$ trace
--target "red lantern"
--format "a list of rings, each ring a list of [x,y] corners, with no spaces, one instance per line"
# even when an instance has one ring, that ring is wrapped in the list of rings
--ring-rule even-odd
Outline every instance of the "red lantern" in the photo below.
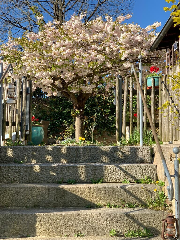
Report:
[[[167,239],[177,239],[179,237],[178,228],[178,223],[176,217],[175,219],[173,215],[168,215],[166,219],[163,219],[163,226],[162,233],[162,237],[164,240]]]

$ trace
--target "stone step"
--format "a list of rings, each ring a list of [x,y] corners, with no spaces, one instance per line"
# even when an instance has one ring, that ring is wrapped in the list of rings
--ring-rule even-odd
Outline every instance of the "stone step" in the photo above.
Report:
[[[166,218],[167,212],[138,208],[132,209],[109,209],[105,208],[97,209],[82,209],[77,208],[61,209],[57,209],[47,209],[11,210],[0,210],[0,238],[36,237],[36,236],[43,237],[73,237],[77,234],[82,233],[85,237],[92,236],[109,236],[110,231],[113,229],[117,231],[120,237],[130,230],[147,229],[156,236],[160,234],[162,227],[162,219]]]
[[[19,207],[28,208],[41,207],[45,208],[62,207],[84,207],[88,208],[95,207],[106,206],[112,207],[112,205],[117,205],[120,207],[128,206],[126,204],[133,205],[138,203],[138,206],[147,204],[147,200],[154,199],[156,195],[155,189],[161,189],[157,185],[151,184],[132,184],[110,183],[103,183],[101,184],[76,184],[72,185],[62,184],[61,185],[57,184],[0,184],[0,207],[8,208]]]
[[[76,163],[135,163],[152,163],[152,151],[150,147],[146,146],[142,147],[136,146],[125,146],[121,147],[113,146],[4,146],[0,148],[0,163],[17,163],[15,162],[24,163]]]
[[[150,164],[112,164],[114,165],[97,163],[91,164],[60,164],[56,163],[32,164],[17,164],[0,164],[0,183],[58,183],[62,181],[66,183],[72,180],[78,183],[90,183],[99,179],[103,179],[103,182],[115,182],[113,183],[121,182],[125,180],[132,182],[134,182],[138,179],[142,179],[146,177],[150,177],[154,182],[157,178],[156,171],[156,165]]]
[[[113,240],[111,239],[116,240],[162,240],[162,237],[160,236],[153,237],[137,238],[139,237],[135,238],[126,238],[113,236],[113,238],[109,236],[99,236],[101,237],[97,236],[93,237],[94,236],[88,237],[84,237],[83,235],[83,240]],[[27,238],[6,238],[6,240],[77,240],[77,237],[29,237]],[[1,237],[0,239],[1,240]]]

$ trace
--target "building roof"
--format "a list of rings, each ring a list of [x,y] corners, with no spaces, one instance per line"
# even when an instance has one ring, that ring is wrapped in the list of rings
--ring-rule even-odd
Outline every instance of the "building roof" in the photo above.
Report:
[[[170,16],[168,20],[165,24],[161,31],[155,40],[151,47],[151,50],[157,50],[170,48],[171,49],[174,42],[179,40],[180,30],[180,26],[174,26],[174,24],[172,16]],[[178,10],[180,10],[180,2],[178,5]]]

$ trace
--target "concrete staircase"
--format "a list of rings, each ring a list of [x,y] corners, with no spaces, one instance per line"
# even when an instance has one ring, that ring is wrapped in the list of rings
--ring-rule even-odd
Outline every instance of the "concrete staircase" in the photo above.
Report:
[[[52,147],[48,146],[40,147],[0,147],[0,238],[26,239],[30,240],[37,239],[68,240],[83,236],[84,240],[110,240],[110,230],[115,229],[118,235],[112,239],[124,239],[124,233],[132,230],[147,229],[158,239],[161,231],[162,223],[162,219],[168,214],[162,211],[149,210],[144,207],[148,199],[155,198],[156,192],[153,190],[158,187],[153,184],[139,184],[135,183],[137,179],[142,179],[147,176],[156,181],[157,179],[156,166],[152,164],[151,150],[147,147],[140,148],[136,147],[127,147],[123,148],[113,147]],[[103,183],[95,184],[95,183],[103,181]]]

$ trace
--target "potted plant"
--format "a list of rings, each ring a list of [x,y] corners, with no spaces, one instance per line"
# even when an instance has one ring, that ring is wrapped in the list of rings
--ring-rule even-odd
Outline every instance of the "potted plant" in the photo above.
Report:
[[[39,119],[35,118],[34,114],[32,117],[32,128],[31,141],[33,144],[34,145],[38,145],[43,141],[44,137],[44,131],[43,127],[39,121]]]
[[[154,79],[155,83],[155,88],[158,88],[159,86],[159,79],[161,76],[161,74],[159,72],[159,68],[155,66],[151,66],[150,69],[151,74],[150,72],[150,74],[146,76],[147,82],[147,88],[150,89],[152,88],[152,82]]]

